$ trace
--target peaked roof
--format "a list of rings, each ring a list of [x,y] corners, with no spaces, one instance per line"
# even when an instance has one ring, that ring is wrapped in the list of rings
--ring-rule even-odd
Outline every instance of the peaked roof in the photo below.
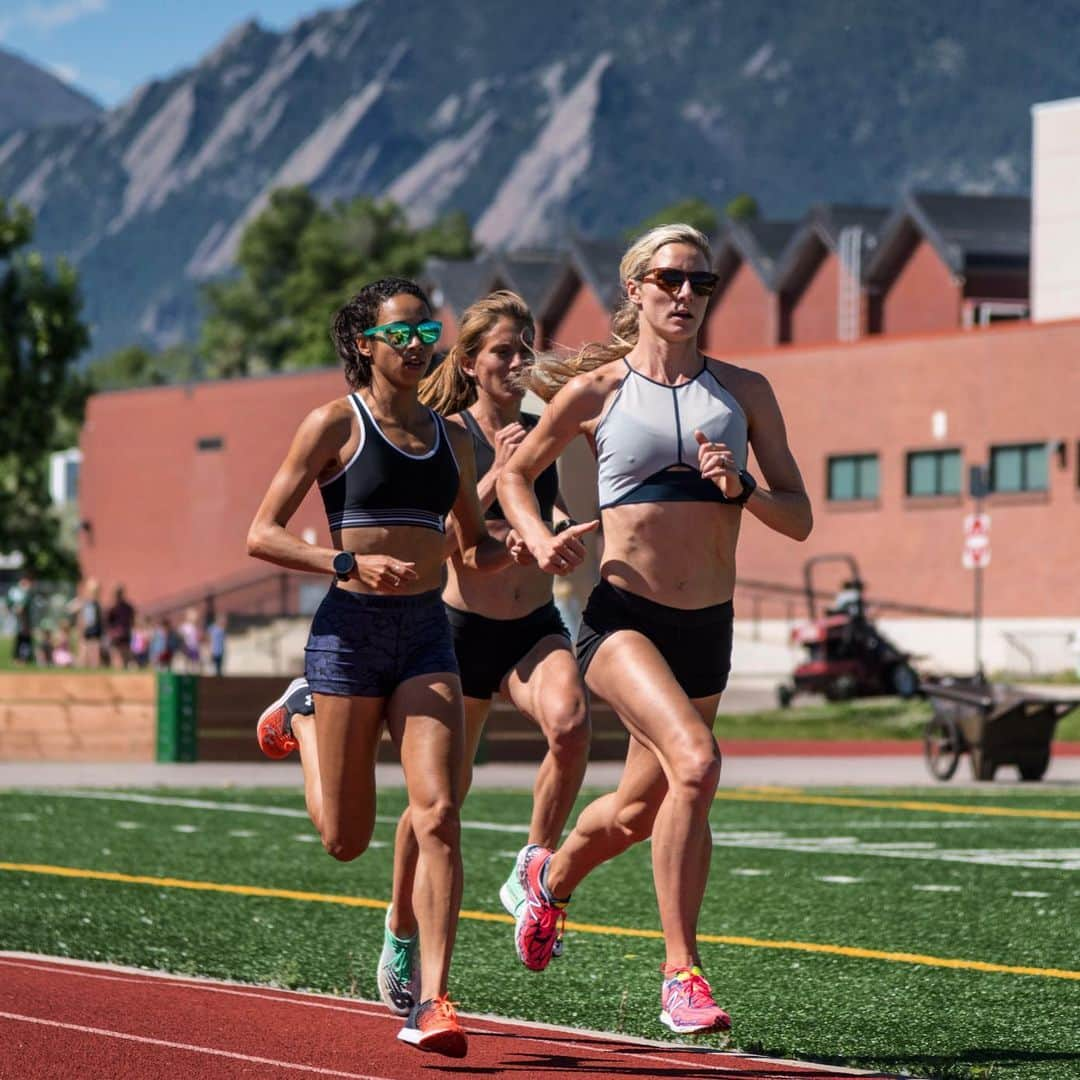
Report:
[[[1026,269],[1030,260],[1031,203],[1027,196],[969,195],[927,192],[910,192],[885,223],[877,251],[868,268],[869,274],[876,278],[887,276],[902,257],[913,229],[926,238],[949,269],[956,275],[973,268]]]
[[[423,276],[433,293],[441,293],[441,302],[438,296],[432,294],[432,302],[438,307],[445,303],[457,316],[476,299],[490,292],[497,275],[496,261],[488,256],[479,256],[472,259],[454,259],[428,258]]]
[[[821,246],[832,252],[839,251],[841,234],[847,229],[856,228],[861,230],[861,278],[866,280],[866,269],[870,256],[877,247],[879,232],[891,213],[887,207],[832,203],[817,203],[807,212],[778,260],[774,285],[777,290],[800,286],[813,272],[817,264]]]
[[[626,247],[625,243],[612,239],[587,238],[576,234],[571,236],[569,246],[569,256],[573,267],[606,307],[613,308],[621,296],[622,284],[619,278],[618,268]]]
[[[744,261],[749,264],[767,287],[773,289],[777,262],[799,226],[795,221],[764,221],[760,220],[738,221],[729,219],[714,242],[714,268],[723,275],[726,270],[733,270],[735,261]]]
[[[537,319],[543,317],[567,268],[567,257],[565,253],[549,250],[519,250],[500,256],[495,262],[496,277],[523,298]]]

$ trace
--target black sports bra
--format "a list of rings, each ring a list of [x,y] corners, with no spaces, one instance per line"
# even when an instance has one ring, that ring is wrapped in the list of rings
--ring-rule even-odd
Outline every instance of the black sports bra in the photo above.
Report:
[[[559,479],[556,465],[552,462],[534,481],[534,492],[539,506],[541,518],[549,524],[553,518],[553,510],[559,489]],[[478,480],[490,470],[495,460],[494,449],[487,440],[474,416],[467,409],[458,414],[463,420],[473,440]],[[485,520],[505,520],[505,514],[496,499],[485,512]],[[532,414],[520,413],[519,421],[526,430],[531,430],[540,418]]]
[[[343,469],[320,487],[330,529],[335,532],[347,528],[407,525],[445,532],[445,518],[456,500],[459,487],[459,468],[442,418],[432,411],[435,427],[435,438],[431,449],[421,454],[412,454],[398,448],[384,435],[361,396],[355,392],[350,399],[359,421],[360,441],[355,453]]]

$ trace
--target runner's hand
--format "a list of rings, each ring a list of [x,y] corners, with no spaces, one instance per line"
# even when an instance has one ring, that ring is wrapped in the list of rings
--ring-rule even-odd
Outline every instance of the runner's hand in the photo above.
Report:
[[[513,562],[519,565],[533,565],[536,561],[524,541],[515,530],[509,529],[505,539],[506,546]]]
[[[380,555],[357,555],[355,568],[350,577],[359,581],[373,591],[393,593],[398,591],[404,586],[419,579],[414,562],[404,562],[390,556]]]
[[[572,572],[583,563],[586,556],[586,549],[579,537],[598,529],[600,524],[598,519],[572,526],[555,535],[549,534],[541,541],[529,547],[540,569],[555,576],[564,576]]]
[[[694,433],[698,446],[698,454],[699,470],[703,478],[710,480],[717,486],[725,497],[731,499],[737,498],[743,492],[743,485],[738,475],[739,469],[733,453],[726,444],[710,442],[705,434],[698,429]]]
[[[495,454],[492,468],[500,473],[510,459],[516,449],[525,438],[526,430],[519,422],[513,422],[496,431],[494,448]]]

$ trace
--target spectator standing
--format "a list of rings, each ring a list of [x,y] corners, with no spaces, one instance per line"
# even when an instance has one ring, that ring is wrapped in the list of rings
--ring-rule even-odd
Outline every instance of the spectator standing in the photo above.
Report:
[[[102,660],[102,643],[104,620],[100,599],[100,585],[95,579],[87,579],[82,586],[81,595],[72,600],[67,609],[69,614],[75,617],[78,630],[77,661],[79,667],[88,668],[100,667]]]
[[[13,659],[15,663],[21,665],[34,663],[35,657],[33,631],[33,605],[34,601],[33,576],[25,572],[16,584],[9,588],[6,599],[7,605],[15,620],[16,624],[13,648]]]
[[[146,668],[149,662],[151,641],[153,631],[147,619],[143,617],[137,617],[132,631],[131,646],[131,658],[136,667],[140,669]]]
[[[225,657],[226,643],[226,617],[219,614],[209,626],[209,650],[215,676],[222,676]]]
[[[202,634],[199,624],[198,610],[192,606],[186,611],[184,619],[179,625],[178,630],[180,641],[180,650],[184,658],[186,670],[190,672],[199,672],[201,665],[201,656]]]
[[[65,618],[60,621],[57,635],[52,652],[52,662],[56,667],[70,668],[74,662],[74,656],[71,649],[72,623],[70,619]]]
[[[123,585],[116,587],[114,598],[114,602],[108,611],[105,619],[111,666],[115,668],[127,668],[131,661],[131,645],[135,614],[134,609],[125,596]]]

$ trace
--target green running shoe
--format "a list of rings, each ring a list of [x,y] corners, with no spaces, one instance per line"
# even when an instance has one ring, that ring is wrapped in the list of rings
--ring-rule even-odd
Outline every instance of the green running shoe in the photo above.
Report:
[[[524,903],[525,895],[518,878],[516,864],[514,865],[508,878],[500,888],[499,895],[500,900],[507,913],[516,918],[520,907]]]
[[[380,999],[395,1015],[408,1016],[416,1003],[420,986],[418,948],[418,933],[407,939],[397,938],[389,929],[391,909],[388,907],[384,931],[384,943],[378,963],[377,982]]]

